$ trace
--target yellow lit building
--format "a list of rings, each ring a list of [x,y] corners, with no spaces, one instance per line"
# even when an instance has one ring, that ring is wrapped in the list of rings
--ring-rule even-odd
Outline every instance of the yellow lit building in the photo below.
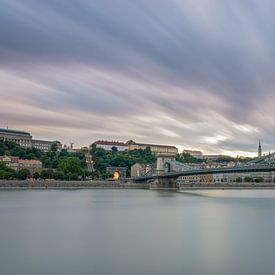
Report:
[[[132,140],[128,140],[126,144],[128,145],[128,150],[143,149],[143,150],[147,148],[148,147],[150,148],[151,152],[155,154],[162,153],[176,154],[178,153],[178,149],[174,146],[167,145],[149,144],[137,143]]]

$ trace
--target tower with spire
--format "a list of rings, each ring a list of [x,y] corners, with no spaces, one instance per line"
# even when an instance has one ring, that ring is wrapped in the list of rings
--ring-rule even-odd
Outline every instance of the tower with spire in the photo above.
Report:
[[[262,151],[261,140],[259,140],[258,151],[258,157],[261,157],[262,155]]]

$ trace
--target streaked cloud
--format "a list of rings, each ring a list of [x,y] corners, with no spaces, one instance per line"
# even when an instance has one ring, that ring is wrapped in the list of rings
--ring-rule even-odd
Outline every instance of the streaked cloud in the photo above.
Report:
[[[273,1],[188,1],[144,1],[108,0],[94,1],[82,0],[76,1],[38,0],[1,0],[0,5],[0,121],[1,125],[28,130],[40,138],[60,139],[66,143],[73,141],[78,145],[86,145],[99,138],[124,140],[131,139],[147,142],[174,144],[182,148],[196,148],[208,153],[237,152],[251,153],[256,150],[258,138],[263,139],[264,150],[270,151],[275,149],[275,127],[273,102],[275,98],[275,60],[274,35],[275,19],[273,15],[275,8]]]

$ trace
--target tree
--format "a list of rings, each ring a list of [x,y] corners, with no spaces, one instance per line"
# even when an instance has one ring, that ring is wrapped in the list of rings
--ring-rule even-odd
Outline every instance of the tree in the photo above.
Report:
[[[40,177],[45,180],[46,179],[50,178],[49,177],[49,173],[48,170],[42,170]]]
[[[34,180],[35,179],[39,179],[40,178],[40,174],[37,172],[36,171],[33,175]]]
[[[78,158],[74,157],[70,157],[63,159],[58,167],[59,171],[61,171],[66,174],[72,173],[71,174],[81,175],[82,173],[81,162]]]
[[[242,182],[242,178],[241,177],[237,177],[236,180],[237,183],[241,183]]]
[[[25,180],[31,176],[31,174],[29,170],[27,169],[21,169],[23,170],[19,170],[17,176],[19,179],[24,180]]]
[[[252,177],[247,176],[247,177],[244,178],[244,181],[247,182],[253,182],[253,181]]]
[[[55,141],[51,146],[51,152],[57,152],[57,144]]]
[[[256,183],[260,183],[264,181],[263,177],[256,177],[255,180]]]
[[[65,179],[65,175],[62,171],[58,171],[54,173],[54,178],[57,180],[64,180]]]
[[[111,149],[113,153],[114,153],[118,152],[118,148],[115,146],[114,145]]]

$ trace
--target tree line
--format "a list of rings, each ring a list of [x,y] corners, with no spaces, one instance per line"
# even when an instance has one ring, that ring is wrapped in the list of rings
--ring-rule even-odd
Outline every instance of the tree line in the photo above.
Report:
[[[54,143],[50,152],[44,152],[35,148],[24,148],[13,142],[5,141],[0,141],[0,156],[16,156],[22,159],[31,159],[40,160],[43,166],[43,170],[40,173],[36,172],[32,174],[29,170],[23,169],[17,172],[14,170],[8,167],[2,162],[0,166],[0,179],[10,179],[14,178],[21,179],[26,179],[32,177],[36,179],[47,179],[70,180],[84,179],[88,177],[95,179],[105,179],[111,177],[111,175],[105,171],[108,166],[123,167],[127,167],[127,176],[130,176],[130,169],[132,165],[138,162],[141,163],[155,163],[156,159],[149,148],[129,151],[118,152],[114,147],[112,151],[107,151],[94,145],[90,148],[90,152],[93,158],[95,171],[93,173],[89,173],[86,169],[85,155],[88,151],[82,150],[75,152],[69,152],[63,149],[59,151]]]

